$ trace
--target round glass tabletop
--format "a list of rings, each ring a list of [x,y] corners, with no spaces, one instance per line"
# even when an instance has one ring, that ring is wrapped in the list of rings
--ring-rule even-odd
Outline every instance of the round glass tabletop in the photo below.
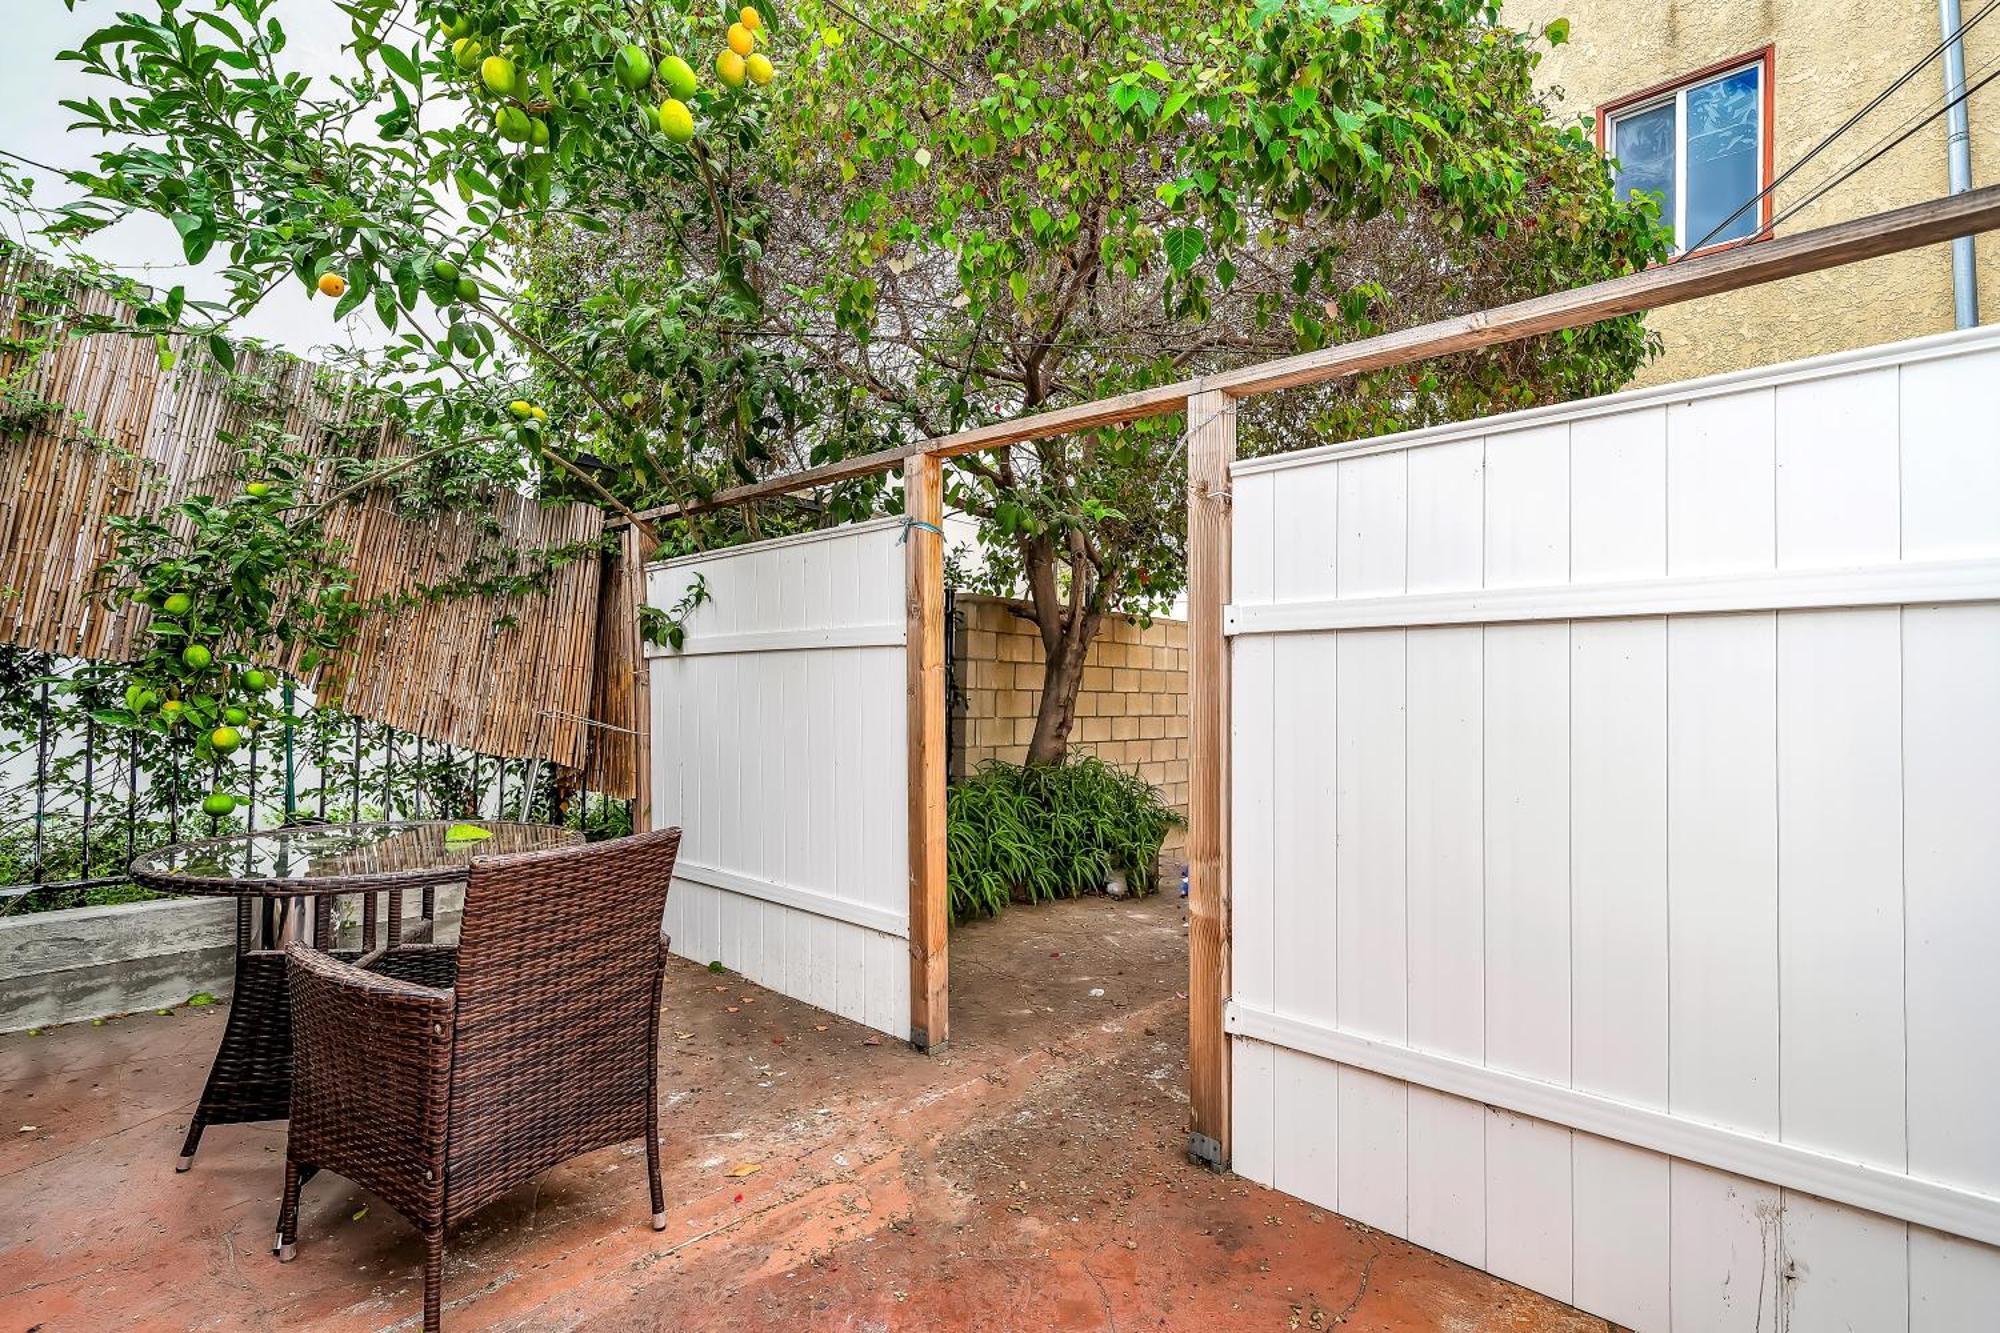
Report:
[[[448,883],[463,878],[473,857],[555,849],[583,844],[583,836],[574,830],[509,821],[463,820],[321,825],[274,829],[166,846],[138,856],[129,867],[134,880],[149,888],[168,893],[226,896],[261,895],[289,896],[379,890]]]

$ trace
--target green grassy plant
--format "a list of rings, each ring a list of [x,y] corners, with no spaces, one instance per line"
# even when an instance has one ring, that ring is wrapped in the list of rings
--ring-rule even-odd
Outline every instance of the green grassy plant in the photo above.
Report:
[[[954,920],[996,914],[1013,900],[1045,901],[1098,889],[1111,874],[1121,871],[1135,894],[1150,891],[1164,838],[1183,822],[1142,779],[1090,757],[1079,757],[1057,765],[1028,767],[991,762],[949,791],[947,813],[948,880]]]

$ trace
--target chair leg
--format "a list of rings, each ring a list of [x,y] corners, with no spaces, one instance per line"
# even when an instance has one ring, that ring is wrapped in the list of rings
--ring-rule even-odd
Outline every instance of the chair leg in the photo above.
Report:
[[[665,1230],[667,1223],[661,1173],[661,1155],[657,1125],[649,1125],[646,1144],[647,1148],[647,1161],[652,1209],[652,1229],[657,1232]]]
[[[274,1250],[280,1262],[290,1262],[295,1254],[299,1197],[303,1182],[303,1175],[298,1163],[287,1157],[283,1189],[274,1245]]]
[[[424,1333],[439,1333],[441,1322],[441,1299],[442,1275],[445,1247],[445,1234],[441,1227],[425,1234],[426,1252],[424,1271]]]
[[[198,1108],[193,1117],[175,1168],[177,1173],[183,1173],[189,1170],[205,1129],[205,1122]]]

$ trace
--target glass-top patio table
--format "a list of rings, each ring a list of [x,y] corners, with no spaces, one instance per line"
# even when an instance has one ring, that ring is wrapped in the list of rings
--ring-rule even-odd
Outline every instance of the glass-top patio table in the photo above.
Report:
[[[429,944],[436,888],[464,881],[471,858],[573,846],[584,840],[576,830],[508,821],[460,820],[294,826],[178,844],[142,854],[130,864],[131,879],[148,889],[171,894],[233,897],[238,901],[234,990],[227,1024],[176,1169],[186,1171],[207,1125],[283,1119],[289,1114],[292,1049],[285,946],[297,941],[407,980],[450,986],[456,954]],[[359,949],[338,949],[333,906],[342,895],[363,896]],[[401,896],[412,889],[424,894],[423,918],[405,934]],[[386,895],[386,931],[378,931],[378,906]]]

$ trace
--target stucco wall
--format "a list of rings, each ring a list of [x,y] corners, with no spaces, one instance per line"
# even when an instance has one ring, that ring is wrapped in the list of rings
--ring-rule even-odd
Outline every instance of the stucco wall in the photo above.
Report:
[[[1158,789],[1169,806],[1186,815],[1189,732],[1186,626],[1182,621],[1154,620],[1149,627],[1115,616],[1105,622],[1091,648],[1079,696],[1071,748],[1135,772]],[[970,772],[990,758],[1020,763],[1032,734],[1044,665],[1043,647],[1032,621],[1017,613],[1016,604],[1000,598],[960,595],[957,659],[961,680],[964,771]],[[1183,831],[1175,830],[1168,838],[1169,850],[1182,846]]]
[[[1533,29],[1560,15],[1571,20],[1570,41],[1549,54],[1539,74],[1543,86],[1559,94],[1563,108],[1587,115],[1606,102],[1772,43],[1775,47],[1775,170],[1782,172],[1940,41],[1936,0],[1507,0],[1503,13],[1508,24]],[[1661,382],[1948,330],[1953,321],[1948,247],[1934,247],[1655,312],[1649,322],[1664,338],[1667,353],[1642,374],[1639,383]],[[1948,188],[1944,119],[1940,118],[1778,230],[1801,230],[1942,195]],[[1776,192],[1776,208],[1781,211],[1886,135],[1942,103],[1942,61],[1936,61]],[[1970,99],[1974,184],[1990,184],[2000,166],[2000,82]],[[2000,238],[1990,234],[1977,241],[1983,321],[2000,318]],[[1965,41],[1969,82],[1988,61],[2000,61],[2000,17],[1975,28]]]

